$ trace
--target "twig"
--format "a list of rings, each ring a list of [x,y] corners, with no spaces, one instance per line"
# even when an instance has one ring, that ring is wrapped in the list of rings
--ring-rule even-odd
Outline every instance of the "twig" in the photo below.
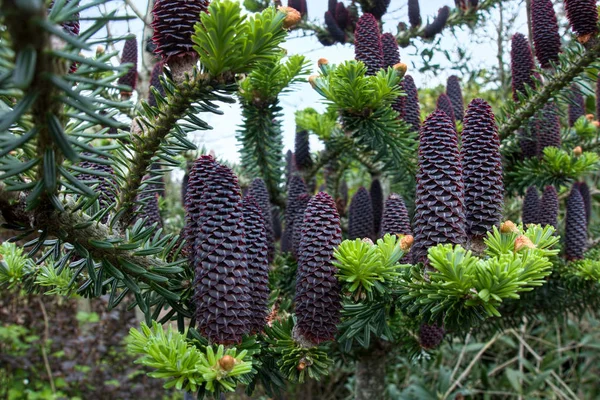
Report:
[[[56,392],[56,388],[54,382],[52,373],[45,347],[49,337],[49,325],[48,316],[44,305],[40,298],[37,298],[38,302],[40,306],[43,316],[44,322],[44,339],[41,347],[42,355],[46,371],[49,379],[52,392],[54,395]]]
[[[524,355],[524,346],[522,342],[520,342],[519,345],[518,365],[519,375],[519,383],[522,390],[523,384],[523,377],[524,369],[523,365]],[[526,323],[527,323],[525,318],[523,318],[523,322],[520,327],[521,335],[524,335],[526,331]],[[518,398],[520,400],[523,398],[522,393],[519,393]]]
[[[461,364],[466,351],[466,349],[471,337],[471,332],[470,330],[465,339],[465,342],[462,349],[455,366],[450,376],[449,381],[452,381],[459,368]]]
[[[488,377],[490,377],[494,375],[508,366],[513,363],[517,361],[518,361],[519,357],[517,355],[509,360],[501,364],[488,373]]]
[[[151,25],[151,21],[145,16],[140,11],[131,0],[124,0],[127,6],[129,6],[134,13],[146,26],[150,26]]]
[[[450,395],[465,377],[467,377],[471,370],[474,366],[488,349],[507,331],[502,331],[504,332],[499,332],[494,335],[491,340],[487,342],[485,346],[479,351],[471,361],[467,367],[458,378],[443,395],[442,399],[447,399]]]

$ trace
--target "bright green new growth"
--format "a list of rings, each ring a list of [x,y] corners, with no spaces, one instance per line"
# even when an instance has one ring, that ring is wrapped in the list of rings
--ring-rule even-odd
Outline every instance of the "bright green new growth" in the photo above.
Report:
[[[42,287],[52,288],[44,292],[45,294],[50,295],[54,294],[55,295],[68,296],[73,290],[73,280],[74,276],[73,271],[69,268],[64,268],[60,270],[56,268],[53,262],[47,260],[40,268],[37,272],[35,283]]]
[[[23,249],[10,242],[4,242],[0,247],[0,287],[6,287],[7,289],[11,289],[20,283],[23,277],[33,271],[33,261],[23,255]]]
[[[157,370],[148,374],[154,378],[167,379],[164,387],[195,392],[202,386],[211,393],[217,390],[234,391],[240,376],[252,372],[252,362],[243,360],[247,354],[245,350],[238,353],[235,348],[225,349],[223,345],[218,345],[216,353],[212,346],[206,346],[206,354],[186,340],[186,334],[181,333],[169,326],[166,330],[154,320],[151,328],[143,322],[139,331],[134,328],[130,329],[128,348],[130,353],[142,356],[135,362]],[[231,356],[234,360],[234,367],[228,371],[223,368],[219,362],[224,356]]]
[[[549,258],[557,254],[558,250],[553,248],[560,239],[554,234],[554,227],[534,225],[524,231],[520,228],[520,233],[500,233],[496,227],[485,240],[487,247],[484,258],[475,256],[461,246],[439,245],[429,249],[430,266],[434,270],[426,276],[420,268],[413,267],[406,271],[400,283],[402,295],[401,301],[408,311],[430,317],[431,320],[443,319],[446,326],[457,327],[465,320],[473,323],[491,317],[500,317],[499,307],[505,299],[518,299],[521,292],[531,291],[534,287],[544,285],[544,280],[552,271],[552,264]],[[514,246],[524,237],[530,240],[534,248]]]
[[[404,254],[400,247],[400,242],[397,236],[386,234],[384,238],[379,240],[374,244],[359,239],[343,241],[333,254],[336,259],[334,264],[338,269],[338,279],[347,285],[346,289],[351,292],[355,298],[359,298],[363,295],[367,295],[369,299],[373,299],[373,288],[382,296],[387,290],[390,283],[399,276],[399,266],[398,262]]]
[[[195,33],[192,38],[195,44],[194,49],[198,52],[202,65],[211,75],[216,76],[228,72],[235,74],[248,72],[253,67],[261,62],[270,61],[279,51],[277,47],[286,38],[286,32],[283,28],[283,22],[286,15],[272,8],[268,8],[262,12],[248,18],[242,14],[240,3],[227,0],[226,1],[212,2],[207,13],[202,13],[201,20],[195,27]]]

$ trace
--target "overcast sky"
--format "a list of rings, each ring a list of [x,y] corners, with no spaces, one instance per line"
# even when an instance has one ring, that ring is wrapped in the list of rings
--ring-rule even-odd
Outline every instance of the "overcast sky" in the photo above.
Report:
[[[238,145],[234,135],[241,121],[240,110],[237,105],[222,105],[225,115],[217,116],[210,114],[203,116],[215,129],[197,134],[192,139],[200,148],[203,144],[208,148],[214,150],[217,155],[231,161],[239,161]],[[320,58],[325,57],[332,63],[337,63],[354,58],[354,46],[339,44],[324,48],[314,36],[303,37],[300,32],[292,32],[284,46],[290,54],[303,54],[312,62],[313,72],[316,72],[316,61]],[[284,119],[283,123],[284,145],[286,149],[293,149],[295,128],[294,119],[294,111],[310,106],[319,110],[324,109],[320,96],[306,83],[297,85],[295,92],[281,97],[281,103],[284,109]],[[468,29],[463,29],[453,35],[448,31],[444,31],[443,48],[454,52],[459,44],[469,49],[473,58],[471,62],[480,67],[496,65],[496,45],[491,40],[485,40],[481,43],[474,43],[475,35]],[[423,45],[417,40],[414,47],[401,49],[401,58],[409,67],[409,72],[415,79],[419,87],[433,87],[445,82],[448,76],[455,73],[448,68],[435,76],[431,74],[421,74],[417,70],[422,64],[420,57],[416,54]],[[384,24],[383,31],[396,33],[398,22],[407,21],[406,0],[392,0],[387,13],[383,18]],[[424,21],[436,15],[439,8],[445,5],[454,7],[453,0],[421,0],[421,13]],[[129,31],[136,34],[138,38],[142,37],[143,24],[139,21],[113,23],[111,27],[111,35],[125,34]],[[327,7],[327,0],[307,0],[309,20],[318,20],[321,24]],[[525,29],[525,8],[524,1],[517,25],[517,29]],[[125,6],[123,2],[115,1],[108,4],[107,8],[120,7],[120,15],[125,14]],[[139,10],[146,10],[147,0],[132,0]],[[321,147],[316,138],[310,138],[313,150]],[[449,64],[440,54],[434,59],[445,65]],[[485,29],[493,35],[493,25]],[[493,12],[492,19],[497,18],[497,12]],[[476,37],[481,41],[481,33]],[[346,6],[351,2],[345,0]],[[134,14],[129,10],[129,16]]]

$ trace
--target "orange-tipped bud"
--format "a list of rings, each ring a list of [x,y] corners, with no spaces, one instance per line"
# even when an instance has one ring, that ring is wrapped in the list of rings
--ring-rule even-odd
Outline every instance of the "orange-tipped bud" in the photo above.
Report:
[[[224,355],[218,362],[221,368],[226,371],[230,371],[234,368],[236,361],[233,357],[229,355]]]
[[[500,224],[500,232],[503,233],[519,233],[519,231],[515,223],[509,220],[508,220]]]
[[[414,237],[411,235],[404,235],[400,240],[400,246],[401,250],[405,252],[405,253],[409,251],[412,246],[414,242]]]
[[[573,149],[573,154],[577,157],[581,156],[583,152],[583,151],[581,147],[582,146],[578,146]]]
[[[526,236],[525,235],[521,235],[515,240],[515,244],[514,248],[517,252],[523,249],[535,249],[536,247],[534,243]]]
[[[289,29],[296,25],[300,22],[302,17],[299,11],[291,7],[284,6],[280,6],[278,10],[286,14],[286,16],[283,22],[283,26],[285,29]]]

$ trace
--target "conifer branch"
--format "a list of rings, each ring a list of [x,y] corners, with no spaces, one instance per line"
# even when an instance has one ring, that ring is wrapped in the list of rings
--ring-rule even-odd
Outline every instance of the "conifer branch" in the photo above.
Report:
[[[506,114],[511,115],[499,126],[499,135],[501,140],[509,137],[529,119],[535,115],[535,113],[542,109],[547,102],[561,90],[570,85],[573,80],[588,67],[598,60],[600,56],[600,39],[596,41],[579,54],[564,68],[558,67],[553,75],[551,75],[544,85],[529,93],[529,97],[517,104],[514,110],[507,111]]]

